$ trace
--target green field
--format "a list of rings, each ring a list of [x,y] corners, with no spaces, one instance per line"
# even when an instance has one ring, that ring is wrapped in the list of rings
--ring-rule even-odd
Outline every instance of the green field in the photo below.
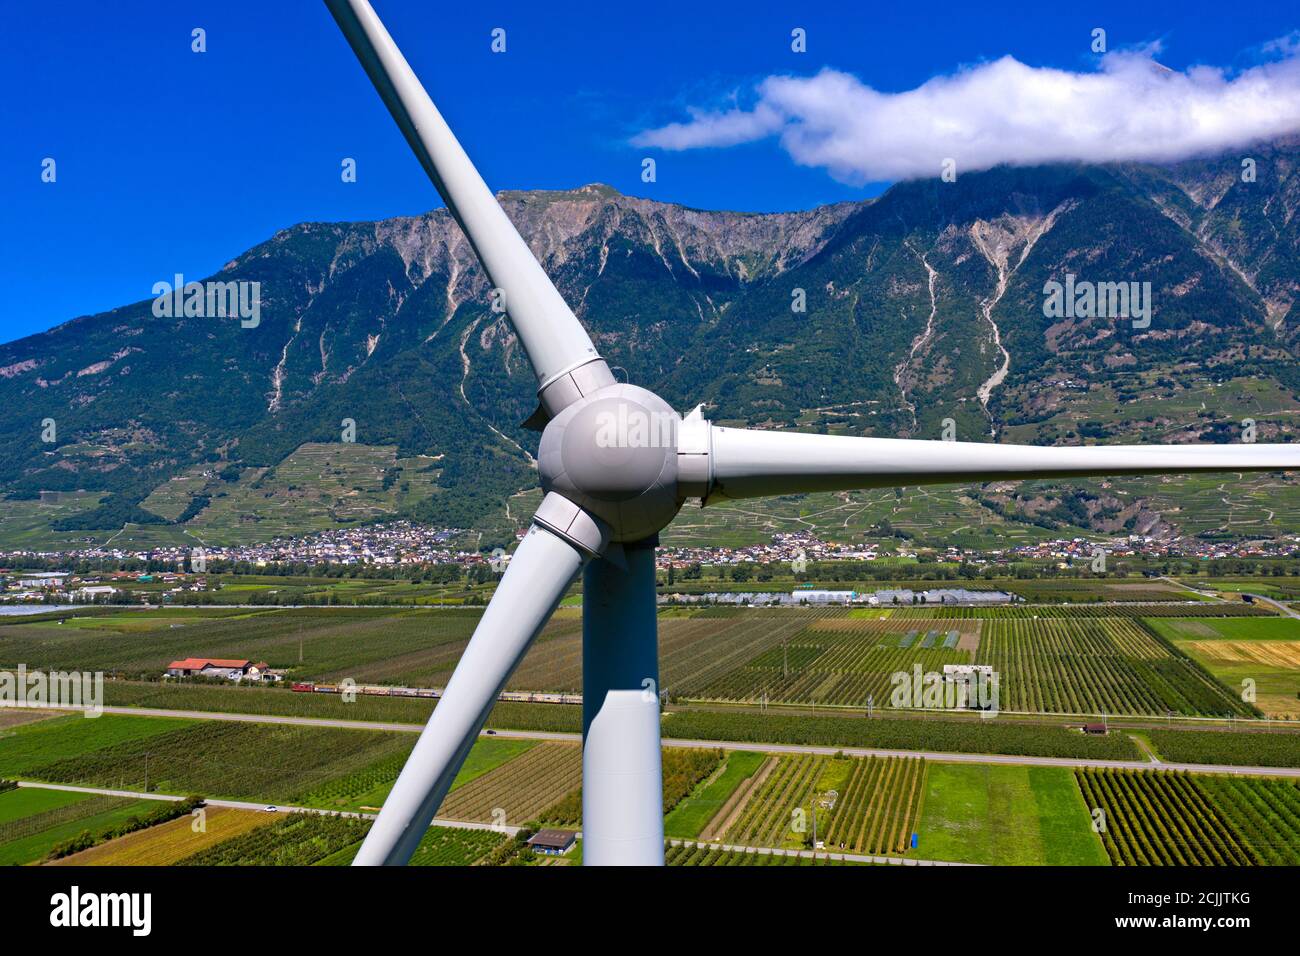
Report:
[[[1156,728],[1144,732],[1162,758],[1169,762],[1253,766],[1300,767],[1300,733],[1288,732],[1234,732],[1181,730]]]
[[[1001,865],[1105,865],[1108,860],[1098,835],[1091,829],[1091,819],[1070,770],[1065,768],[931,763],[922,812],[916,854],[919,858]]]
[[[295,805],[350,811],[373,810],[383,805],[415,741],[413,736],[408,745],[389,756],[347,775],[328,781],[295,800]],[[484,736],[475,743],[452,785],[453,790],[478,778],[535,746],[537,741]]]
[[[888,706],[896,675],[919,666],[928,673],[956,663],[989,663],[999,672],[1002,710],[1051,713],[1250,716],[1257,711],[1240,699],[1238,673],[1208,659],[1219,641],[1272,639],[1275,654],[1299,623],[1245,604],[1020,605],[1012,608],[665,608],[659,615],[661,685],[674,700],[786,703],[864,709],[872,699],[877,710]],[[482,614],[478,609],[325,608],[125,611],[0,623],[0,666],[105,671],[132,679],[107,682],[109,704],[424,722],[433,702],[362,695],[351,705],[329,695],[292,693],[287,687],[235,689],[158,680],[168,662],[187,655],[258,659],[287,672],[288,680],[433,687],[444,685]],[[511,677],[507,688],[519,692],[581,692],[581,610],[560,609]],[[522,729],[577,729],[577,715],[498,707],[495,725]],[[1282,714],[1291,679],[1300,680],[1300,664],[1260,670],[1268,680],[1266,710]],[[545,722],[530,728],[524,718]]]
[[[134,745],[154,737],[194,727],[193,721],[168,718],[105,715],[97,718],[88,718],[75,713],[64,716],[22,725],[0,736],[0,777],[39,779],[42,768],[89,753]]]
[[[720,772],[698,785],[692,792],[667,814],[665,821],[665,836],[692,839],[698,836],[724,805],[744,780],[752,776],[766,758],[760,753],[748,751],[732,751],[725,755],[725,762]]]
[[[42,861],[55,846],[86,832],[99,835],[157,807],[155,801],[139,800],[25,788],[0,793],[0,865],[24,864]]]

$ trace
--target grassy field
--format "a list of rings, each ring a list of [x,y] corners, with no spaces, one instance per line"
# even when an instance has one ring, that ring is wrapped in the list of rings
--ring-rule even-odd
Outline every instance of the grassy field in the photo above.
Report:
[[[43,768],[90,753],[134,745],[154,737],[194,727],[194,722],[172,718],[103,716],[92,719],[76,714],[70,714],[19,726],[0,738],[0,777],[43,779],[39,774]]]
[[[153,801],[20,788],[0,794],[0,852],[0,865],[27,864],[44,860],[54,847],[85,832],[95,835],[104,833],[156,807]]]
[[[695,839],[717,815],[744,781],[752,777],[765,760],[762,754],[749,751],[727,752],[720,770],[701,783],[669,812],[665,819],[665,834],[670,837]]]
[[[1253,690],[1256,705],[1267,717],[1300,718],[1300,620],[1288,617],[1207,620],[1152,620],[1150,626],[1173,643],[1223,684],[1240,694]]]
[[[930,763],[919,829],[919,845],[914,852],[920,858],[1003,865],[1106,865],[1107,858],[1071,772],[1065,768]]]

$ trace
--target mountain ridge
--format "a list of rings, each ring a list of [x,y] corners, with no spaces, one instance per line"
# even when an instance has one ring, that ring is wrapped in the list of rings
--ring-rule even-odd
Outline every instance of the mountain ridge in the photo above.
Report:
[[[835,432],[938,438],[949,424],[963,440],[1005,439],[1048,443],[1124,439],[1231,440],[1228,409],[1207,418],[1181,407],[1193,385],[1254,380],[1272,383],[1258,437],[1288,440],[1296,407],[1295,301],[1300,292],[1300,145],[1289,139],[1257,149],[1257,181],[1243,183],[1235,156],[1160,167],[1146,165],[1003,167],[957,179],[901,182],[874,199],[785,213],[712,212],[620,193],[599,183],[568,190],[501,191],[502,204],[612,365],[683,409],[706,401],[716,420],[760,427],[808,427]],[[529,460],[536,438],[518,425],[532,409],[535,381],[506,320],[489,308],[488,285],[465,239],[445,208],[360,223],[298,223],[233,258],[208,280],[261,282],[261,322],[252,330],[228,320],[153,317],[150,299],[76,319],[0,347],[0,474],[10,503],[62,496],[89,506],[49,522],[55,531],[92,534],[170,520],[150,508],[170,485],[191,489],[180,530],[200,534],[216,497],[275,485],[275,470],[304,446],[337,443],[351,419],[359,446],[394,449],[378,491],[410,488],[368,516],[402,515],[464,527],[483,522],[511,493],[535,483]],[[1043,284],[1068,272],[1102,281],[1150,282],[1156,306],[1153,328],[1137,329],[1109,317],[1050,322],[1043,314]],[[438,461],[434,485],[407,474],[407,462]],[[37,423],[53,418],[58,438],[43,442]],[[1011,508],[1027,519],[1037,494]]]

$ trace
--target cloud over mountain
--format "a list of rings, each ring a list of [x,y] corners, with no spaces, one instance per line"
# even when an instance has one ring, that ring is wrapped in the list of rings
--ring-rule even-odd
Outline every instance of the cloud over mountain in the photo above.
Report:
[[[1200,65],[1178,73],[1157,63],[1158,47],[1103,55],[1095,72],[1078,72],[1029,66],[1009,56],[933,78],[915,89],[894,93],[876,91],[851,74],[828,68],[810,77],[770,76],[756,86],[753,107],[712,111],[692,108],[689,120],[642,132],[632,139],[635,145],[677,150],[730,146],[775,136],[797,164],[824,168],[837,179],[852,183],[938,176],[944,159],[954,158],[958,173],[986,169],[1000,164],[1025,165],[1066,161],[1101,162],[1124,161],[1168,162],[1238,147],[1300,131],[1300,44],[1295,34],[1262,48],[1271,59],[1238,72]]]

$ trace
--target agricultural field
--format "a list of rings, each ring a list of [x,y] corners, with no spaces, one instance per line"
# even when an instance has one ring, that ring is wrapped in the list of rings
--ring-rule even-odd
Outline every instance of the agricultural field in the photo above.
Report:
[[[376,811],[383,805],[415,742],[413,736],[404,747],[374,763],[342,776],[330,780],[295,799],[294,805],[350,812]],[[536,741],[485,736],[475,743],[452,785],[452,791],[522,754],[536,745]]]
[[[102,716],[93,720],[76,713],[20,725],[0,736],[0,778],[41,779],[40,772],[44,767],[87,754],[133,744],[194,726],[193,722],[172,718]]]
[[[772,756],[753,779],[751,787],[722,826],[721,839],[727,843],[745,846],[798,847],[810,845],[812,837],[811,813],[818,796],[816,786],[828,758],[815,755]]]
[[[158,866],[169,865],[268,823],[265,813],[220,807],[204,808],[203,829],[195,830],[195,819],[188,814],[161,824],[137,831],[52,862],[51,865],[88,866]]]
[[[7,730],[26,724],[56,716],[52,711],[1,709],[0,714],[0,737],[4,736]]]
[[[915,855],[923,859],[1002,865],[1105,865],[1108,861],[1101,842],[1091,828],[1091,817],[1069,768],[930,763]]]
[[[359,695],[351,702],[336,694],[296,693],[284,688],[162,682],[106,681],[105,686],[106,705],[295,717],[340,718],[349,720],[400,723],[422,726],[434,709],[436,701],[432,699]],[[501,701],[492,710],[487,724],[492,728],[576,733],[582,730],[580,706]]]
[[[1199,776],[1180,772],[1089,769],[1074,772],[1088,807],[1098,810],[1103,843],[1114,865],[1226,866],[1300,864],[1300,789],[1294,781]]]
[[[977,718],[878,718],[727,711],[691,710],[666,714],[662,723],[664,738],[794,744],[960,753],[979,753],[1058,757],[1086,757],[1117,760],[1139,760],[1138,749],[1126,735],[1114,733],[1103,736],[1085,735],[1064,725],[1028,724]],[[1299,743],[1300,735],[1284,735]]]
[[[0,865],[26,864],[43,861],[55,847],[85,832],[95,836],[108,832],[132,818],[142,815],[157,807],[154,801],[27,788],[19,788],[0,793]]]
[[[834,860],[823,854],[795,854],[762,852],[751,850],[728,850],[711,847],[703,844],[670,842],[665,851],[665,863],[669,866],[702,867],[759,866],[791,866],[858,865],[854,861]]]
[[[0,774],[9,777],[86,786],[271,801],[290,803],[330,782],[409,751],[414,737],[404,733],[295,725],[185,720],[107,714],[93,720],[73,714],[22,726],[0,740]]]
[[[908,853],[916,829],[926,773],[926,761],[917,758],[869,757],[832,760],[818,782],[818,832],[829,849],[871,855],[899,855]]]
[[[962,627],[945,627],[932,622],[903,623],[881,620],[856,620],[822,614],[779,644],[772,644],[737,668],[707,683],[692,683],[691,698],[719,701],[772,701],[866,707],[869,697],[880,707],[887,706],[892,688],[891,676],[920,666],[923,672],[941,671],[944,664],[971,663],[971,654],[965,648],[978,643],[978,627],[964,621]]]
[[[962,620],[981,619],[988,620],[1011,619],[1019,620],[1049,618],[1085,619],[1090,618],[1214,618],[1273,617],[1273,611],[1255,605],[1240,603],[1202,602],[1180,603],[1171,602],[1153,603],[1135,603],[1117,604],[1044,604],[982,607],[954,606],[908,607],[869,609],[852,609],[847,612],[850,617],[875,618],[906,621],[915,620]]]
[[[1288,617],[1220,620],[1163,620],[1151,622],[1151,626],[1225,685],[1239,692],[1253,691],[1255,704],[1265,716],[1293,719],[1300,718],[1300,620]]]
[[[765,761],[764,755],[751,751],[731,751],[724,754],[721,763],[709,777],[696,785],[690,793],[672,807],[665,817],[665,834],[669,837],[692,839],[700,836],[728,805],[736,791],[758,771]],[[665,752],[670,752],[677,748],[668,748]]]
[[[1268,732],[1244,730],[1236,732],[1183,730],[1155,728],[1144,732],[1160,757],[1168,762],[1247,766],[1300,767],[1300,733],[1273,731]]]
[[[452,791],[439,809],[439,817],[448,820],[502,824],[516,826],[534,819],[580,787],[581,779],[581,748],[576,744],[546,741]]]
[[[1141,623],[1122,619],[1068,620],[985,621],[976,661],[991,666],[999,677],[1000,709],[1015,712],[1133,715],[1253,716],[1253,709],[1229,693],[1225,687]]]
[[[660,612],[661,685],[674,700],[785,703],[858,708],[887,706],[895,673],[974,661],[995,663],[1002,679],[1002,709],[1065,712],[1247,716],[1255,712],[1201,666],[1230,673],[1232,661],[1210,662],[1214,646],[1184,649],[1169,633],[1201,623],[1228,633],[1253,626],[1279,631],[1290,623],[1250,604],[1165,603],[985,608],[667,608]],[[438,687],[446,682],[481,614],[477,609],[311,608],[297,609],[169,609],[0,623],[0,667],[26,663],[29,668],[98,669],[149,680],[111,680],[105,687],[109,704],[223,710],[298,716],[332,716],[417,723],[425,721],[433,702],[362,696],[354,703],[280,688],[234,688],[156,680],[171,659],[196,655],[261,659],[295,679]],[[581,621],[578,609],[560,609],[510,680],[508,690],[581,692]],[[493,725],[518,729],[576,730],[579,714],[544,708],[513,714],[502,704]],[[1285,666],[1259,663],[1269,704],[1277,710],[1289,684]]]
[[[177,865],[204,866],[248,866],[252,865],[289,866],[315,865],[360,843],[371,825],[369,820],[311,813],[280,814],[274,821],[199,851],[177,861]]]

